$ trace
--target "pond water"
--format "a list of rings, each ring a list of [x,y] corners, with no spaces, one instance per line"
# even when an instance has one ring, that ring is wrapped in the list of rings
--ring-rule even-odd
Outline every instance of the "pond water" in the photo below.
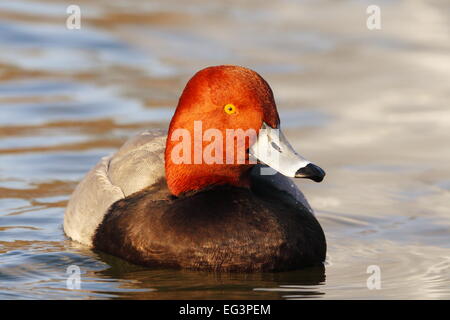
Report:
[[[7,299],[241,299],[296,299],[300,298],[341,299],[435,299],[450,298],[450,21],[449,1],[378,1],[381,11],[381,30],[368,30],[366,25],[368,1],[316,1],[284,0],[275,2],[241,1],[139,1],[76,0],[82,14],[81,30],[66,29],[66,8],[73,2],[53,0],[0,1],[0,298]],[[328,171],[325,182],[295,181],[309,200],[327,236],[328,252],[325,267],[278,273],[235,274],[146,269],[128,264],[119,259],[92,251],[67,239],[62,230],[63,213],[69,196],[80,179],[101,157],[114,151],[130,136],[146,128],[166,128],[185,82],[197,71],[207,65],[236,64],[249,67],[260,73],[272,86],[286,135],[298,151]],[[71,290],[66,287],[67,267],[77,265],[81,271],[81,290]],[[381,273],[381,290],[368,290],[369,266],[377,266]]]

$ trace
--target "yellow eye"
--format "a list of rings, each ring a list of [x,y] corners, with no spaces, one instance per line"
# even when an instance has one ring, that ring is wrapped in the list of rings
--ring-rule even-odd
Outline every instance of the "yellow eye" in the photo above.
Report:
[[[236,111],[236,107],[232,104],[228,104],[224,106],[224,111],[228,114],[230,115],[235,113]]]

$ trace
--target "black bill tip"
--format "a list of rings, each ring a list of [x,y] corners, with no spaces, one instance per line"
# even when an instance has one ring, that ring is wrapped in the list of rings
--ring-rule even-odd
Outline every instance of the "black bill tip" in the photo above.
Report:
[[[319,167],[311,163],[310,163],[304,167],[297,170],[296,175],[295,173],[295,178],[305,178],[310,179],[316,182],[320,182],[324,179],[325,175],[325,171]]]

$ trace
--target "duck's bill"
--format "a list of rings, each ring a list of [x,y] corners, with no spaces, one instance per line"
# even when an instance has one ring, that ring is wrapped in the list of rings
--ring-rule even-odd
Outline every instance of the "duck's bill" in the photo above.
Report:
[[[313,164],[298,154],[292,147],[280,129],[274,129],[264,123],[259,132],[257,141],[250,147],[249,152],[250,155],[280,173],[289,177],[310,179],[317,182],[321,182],[325,176],[325,172],[319,167]],[[273,170],[266,170],[260,174],[274,174]]]

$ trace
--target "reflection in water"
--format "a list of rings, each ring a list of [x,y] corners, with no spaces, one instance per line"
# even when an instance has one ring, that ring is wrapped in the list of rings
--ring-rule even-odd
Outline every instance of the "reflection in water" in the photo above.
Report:
[[[246,299],[257,298],[271,299],[280,298],[282,291],[272,290],[272,287],[280,285],[280,289],[284,287],[283,283],[289,284],[296,283],[303,289],[298,291],[306,295],[318,295],[322,294],[317,287],[325,282],[325,267],[309,268],[297,271],[276,273],[220,273],[183,270],[176,270],[156,269],[150,270],[135,266],[115,257],[100,252],[98,257],[110,267],[97,273],[127,283],[131,281],[133,285],[133,290],[126,293],[125,298],[142,299],[201,299],[207,297],[213,299],[222,299],[230,297]],[[141,289],[136,293],[134,289]]]
[[[184,1],[78,1],[82,11],[82,30],[73,31],[65,29],[66,5],[64,1],[18,0],[0,3],[0,193],[0,298],[13,299],[91,298],[100,299],[209,299],[400,298],[450,298],[450,220],[448,214],[450,191],[450,149],[446,148],[450,118],[448,80],[450,73],[450,43],[448,5],[445,0],[431,2],[398,0],[382,3],[382,31],[368,31],[365,26],[366,1],[343,1],[301,2],[293,0],[262,4],[252,0],[233,5],[229,2],[192,0]],[[278,273],[245,274],[196,272],[183,270],[145,269],[104,254],[92,251],[66,239],[61,225],[68,197],[84,174],[103,156],[112,152],[130,136],[146,128],[166,128],[184,83],[197,69],[216,64],[235,64],[247,66],[261,73],[273,88],[284,128],[294,147],[326,169],[328,178],[321,185],[296,180],[314,208],[327,236],[329,250],[325,267]],[[81,290],[67,290],[67,267],[77,264],[81,271]],[[381,290],[368,290],[366,284],[369,265],[378,265],[381,271]]]

